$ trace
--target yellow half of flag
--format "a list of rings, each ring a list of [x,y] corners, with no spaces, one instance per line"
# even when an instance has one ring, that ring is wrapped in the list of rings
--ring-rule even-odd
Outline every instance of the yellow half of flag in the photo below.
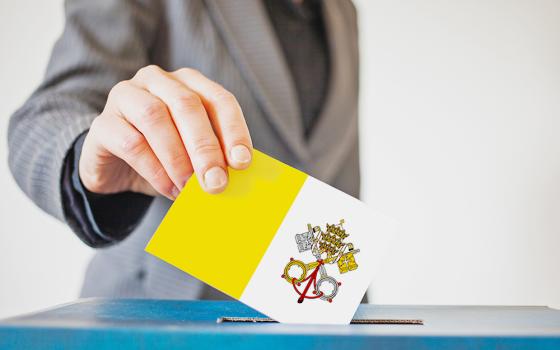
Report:
[[[260,152],[255,149],[251,166],[244,171],[229,170],[229,183],[227,189],[219,195],[206,194],[194,175],[176,200],[147,246],[146,251],[235,298],[239,299],[303,185],[308,175]]]

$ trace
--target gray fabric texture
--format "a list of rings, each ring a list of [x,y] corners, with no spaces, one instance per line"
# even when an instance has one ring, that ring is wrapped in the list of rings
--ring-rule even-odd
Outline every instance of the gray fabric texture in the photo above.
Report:
[[[328,45],[324,29],[321,0],[307,0],[297,4],[290,0],[263,0],[266,9],[289,66],[296,90],[306,137],[310,134],[314,123],[320,115],[328,84]],[[73,150],[67,154],[61,179],[62,196],[64,215],[67,223],[78,237],[86,244],[95,248],[104,247],[117,243],[128,236],[136,227],[149,207],[153,198],[129,191],[107,195],[102,195],[90,192],[83,186],[79,175],[78,166],[86,133],[83,133],[74,144]]]
[[[66,27],[54,48],[44,81],[28,100],[11,118],[9,129],[9,165],[19,186],[39,207],[63,221],[60,181],[64,158],[79,135],[89,128],[92,120],[103,108],[108,92],[118,81],[131,78],[138,69],[149,64],[156,64],[167,70],[189,67],[197,69],[229,90],[237,97],[246,118],[255,147],[353,196],[359,196],[359,167],[357,120],[358,82],[358,58],[356,12],[349,0],[325,0],[324,5],[326,30],[330,53],[330,80],[324,106],[309,138],[305,138],[296,93],[287,65],[263,4],[257,0],[196,0],[140,1],[108,0],[98,1],[75,0],[66,2]],[[221,298],[225,296],[208,288],[202,283],[144,252],[144,247],[172,203],[164,198],[156,198],[139,226],[121,243],[98,251],[87,270],[82,296],[198,299],[202,297]]]

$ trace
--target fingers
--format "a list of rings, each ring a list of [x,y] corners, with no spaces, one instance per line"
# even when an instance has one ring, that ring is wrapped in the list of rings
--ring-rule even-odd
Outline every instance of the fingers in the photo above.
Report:
[[[182,189],[187,181],[193,173],[193,169],[189,157],[179,134],[176,129],[165,103],[158,98],[146,91],[126,81],[117,84],[111,93],[115,101],[116,107],[121,115],[133,125],[137,130],[141,132],[154,153],[172,181],[178,189]]]
[[[208,115],[199,95],[184,84],[171,78],[169,74],[153,65],[139,71],[132,81],[141,86],[150,93],[156,96],[165,103],[177,130],[184,144],[193,167],[204,190],[210,193],[217,193],[222,191],[227,183],[227,167],[220,143],[214,131]]]
[[[140,175],[141,187],[145,185],[143,178],[157,191],[173,199],[184,186],[189,177],[195,172],[204,190],[210,193],[220,193],[228,183],[227,166],[237,169],[243,169],[249,166],[252,158],[252,145],[248,129],[240,107],[234,96],[217,83],[213,82],[194,70],[182,69],[173,73],[168,73],[155,66],[148,66],[138,71],[133,79],[118,84],[112,89],[104,113],[96,120],[96,124],[103,123],[107,125],[96,128],[99,141],[108,151],[124,161]]]
[[[248,128],[240,106],[235,97],[228,91],[217,83],[212,81],[197,71],[192,69],[184,68],[172,73],[173,76],[191,89],[199,96],[204,106],[216,134],[221,142],[228,163],[232,168],[239,169],[243,169],[249,166],[252,156],[252,144]]]
[[[96,125],[90,129],[90,136],[102,147],[124,161],[152,186],[156,191],[173,200],[178,196],[179,190],[168,176],[166,171],[152,150],[143,134],[141,133],[124,119],[110,115],[101,115],[93,121]]]

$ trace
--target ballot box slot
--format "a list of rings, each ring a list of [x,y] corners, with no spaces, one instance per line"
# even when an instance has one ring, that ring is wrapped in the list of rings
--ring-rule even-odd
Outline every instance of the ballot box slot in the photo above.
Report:
[[[423,321],[419,319],[353,319],[350,324],[360,324],[383,325],[424,325]],[[276,323],[278,322],[270,318],[260,317],[229,317],[221,317],[217,319],[217,323]]]

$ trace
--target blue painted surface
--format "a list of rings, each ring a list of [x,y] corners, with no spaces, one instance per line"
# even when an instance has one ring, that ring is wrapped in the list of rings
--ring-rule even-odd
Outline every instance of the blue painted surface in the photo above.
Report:
[[[417,306],[386,306],[362,305],[356,314],[355,318],[422,318],[426,325],[349,325],[341,326],[215,323],[219,317],[228,316],[250,317],[262,315],[240,303],[234,302],[90,299],[80,301],[43,312],[11,319],[0,321],[0,349],[191,349],[236,349],[240,348],[257,349],[297,348],[308,349],[370,349],[374,347],[386,349],[560,349],[560,311],[542,307]]]

